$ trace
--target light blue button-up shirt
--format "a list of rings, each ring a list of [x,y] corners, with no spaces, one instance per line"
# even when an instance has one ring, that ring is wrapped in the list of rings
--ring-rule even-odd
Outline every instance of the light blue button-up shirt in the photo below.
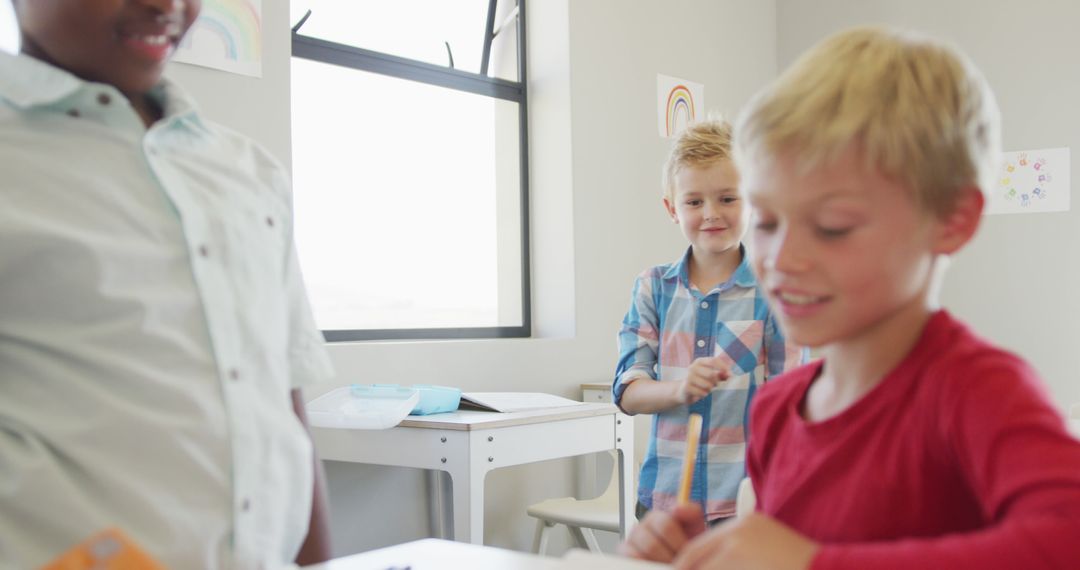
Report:
[[[287,174],[259,145],[202,118],[188,98],[167,81],[154,91],[166,115],[148,130],[124,97],[111,86],[89,83],[32,58],[0,53],[0,567],[35,568],[105,527],[119,527],[158,560],[172,568],[273,568],[293,559],[306,534],[311,502],[311,444],[291,408],[290,389],[331,377],[331,369],[300,278],[292,236],[290,185]]]

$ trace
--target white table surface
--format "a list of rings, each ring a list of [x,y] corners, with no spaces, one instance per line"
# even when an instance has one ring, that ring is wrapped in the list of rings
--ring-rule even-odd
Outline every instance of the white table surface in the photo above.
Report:
[[[552,570],[560,567],[558,559],[548,558],[502,549],[434,539],[424,539],[336,559],[317,565],[304,567],[304,570],[406,570],[444,570],[455,568],[474,570]]]
[[[620,488],[620,525],[624,539],[634,521],[634,491],[632,487],[633,426],[613,405],[584,403],[573,406],[509,413],[464,411],[426,416],[410,416],[396,427],[384,430],[363,430],[328,428],[311,428],[313,439],[322,459],[340,461],[446,471],[452,482],[452,523],[454,540],[483,544],[484,484],[487,473],[498,468],[615,449],[619,452],[618,473]]]
[[[333,560],[322,564],[305,567],[304,570],[535,570],[666,570],[669,566],[633,560],[615,556],[602,556],[582,551],[571,551],[565,559],[544,557],[502,549],[435,539],[424,539]]]

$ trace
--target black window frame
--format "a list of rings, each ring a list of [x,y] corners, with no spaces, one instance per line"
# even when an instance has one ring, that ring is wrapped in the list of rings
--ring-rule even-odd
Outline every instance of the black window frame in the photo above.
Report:
[[[517,67],[519,80],[515,82],[487,76],[492,44],[496,33],[494,19],[499,0],[489,0],[480,75],[469,72],[303,35],[300,31],[310,13],[293,28],[291,41],[293,57],[369,72],[518,103],[519,167],[521,241],[521,325],[486,327],[451,327],[441,328],[322,330],[326,342],[339,342],[377,340],[412,340],[526,338],[531,336],[531,297],[529,229],[527,68],[526,63],[526,0],[516,0]]]

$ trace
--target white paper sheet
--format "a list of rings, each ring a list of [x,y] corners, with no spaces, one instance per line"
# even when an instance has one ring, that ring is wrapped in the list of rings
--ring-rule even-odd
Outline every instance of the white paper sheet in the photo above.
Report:
[[[475,407],[497,412],[514,412],[559,407],[582,405],[582,402],[544,393],[510,392],[471,392],[462,394],[460,407],[465,408],[469,404]]]
[[[637,560],[614,555],[608,555],[596,553],[580,549],[571,549],[564,557],[561,567],[565,570],[659,570],[672,568],[669,565]]]
[[[987,192],[986,214],[1037,213],[1068,211],[1070,207],[1070,149],[1066,147],[1007,152],[1003,154],[1003,159],[994,187]]]

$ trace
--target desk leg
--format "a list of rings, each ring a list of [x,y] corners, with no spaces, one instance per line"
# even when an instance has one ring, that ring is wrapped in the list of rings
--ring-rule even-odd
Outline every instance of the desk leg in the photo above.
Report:
[[[618,464],[620,511],[620,535],[622,539],[626,539],[630,531],[637,521],[635,517],[636,495],[636,490],[633,485],[634,477],[634,455],[633,420],[628,416],[621,414],[616,414],[616,448],[618,452]]]
[[[431,537],[448,540],[452,539],[449,532],[453,525],[452,514],[452,508],[449,499],[452,495],[451,479],[448,472],[432,469],[425,472],[425,478],[428,488],[429,520],[429,533]]]
[[[473,469],[463,472],[450,472],[453,492],[452,506],[453,516],[453,537],[455,541],[483,545],[484,489],[486,470],[482,469]]]

